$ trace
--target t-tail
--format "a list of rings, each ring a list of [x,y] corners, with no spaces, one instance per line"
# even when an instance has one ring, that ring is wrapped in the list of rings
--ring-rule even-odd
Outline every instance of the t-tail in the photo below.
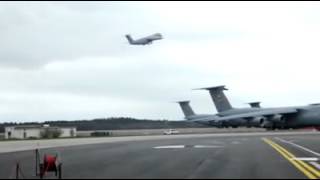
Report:
[[[178,101],[177,104],[178,102],[180,106],[186,118],[186,119],[191,116],[195,115],[195,114],[190,105],[189,106],[190,101]]]
[[[261,108],[260,103],[261,102],[249,102],[248,104],[253,108]]]
[[[215,105],[218,112],[221,112],[226,111],[232,109],[232,107],[228,100],[223,91],[228,89],[225,88],[225,86],[219,86],[215,87],[201,88],[201,90],[208,90]]]
[[[126,37],[130,44],[134,44],[134,40],[132,38],[128,33],[126,36]]]

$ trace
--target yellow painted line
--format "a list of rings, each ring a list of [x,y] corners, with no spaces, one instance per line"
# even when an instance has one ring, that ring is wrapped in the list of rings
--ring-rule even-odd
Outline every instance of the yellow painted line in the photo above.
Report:
[[[281,155],[291,163],[299,170],[304,174],[310,179],[317,179],[317,177],[306,169],[301,165],[298,162],[300,161],[294,161],[293,162],[292,157],[291,157],[280,149],[275,143],[269,140],[265,140],[266,144],[267,143],[280,153]]]
[[[271,140],[265,139],[263,140],[277,151],[286,159],[291,163],[299,170],[304,174],[310,179],[317,179],[317,177],[306,169],[301,165],[298,162],[300,161],[295,161],[291,159],[294,158],[289,156],[291,155],[289,155],[280,148],[278,147],[276,143],[272,142]]]
[[[311,172],[318,177],[320,177],[320,173],[319,171],[315,169],[311,166],[304,162],[300,160],[296,160],[298,159],[294,160],[297,161],[299,163]],[[275,143],[275,145],[276,145],[286,153],[290,156],[294,158],[296,158],[295,156],[284,148],[279,145]]]
[[[272,147],[277,151],[286,159],[291,163],[299,170],[304,174],[310,179],[318,179],[316,175],[313,174],[300,164],[297,162],[301,162],[302,161],[296,160],[291,160],[296,157],[294,156],[290,153],[288,155],[288,151],[283,151],[284,148],[283,148],[277,144],[270,140],[266,138],[263,138],[263,141],[270,145]]]

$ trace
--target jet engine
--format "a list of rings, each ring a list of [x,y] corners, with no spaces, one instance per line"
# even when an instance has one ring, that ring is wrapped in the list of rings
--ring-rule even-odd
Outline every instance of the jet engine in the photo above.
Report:
[[[276,123],[283,123],[285,119],[286,118],[282,115],[277,114],[277,115],[272,116],[269,120]]]
[[[261,127],[261,125],[268,119],[262,116],[258,116],[260,117],[256,117],[254,118],[249,122],[250,126],[257,127]]]
[[[266,120],[262,121],[262,123],[260,125],[260,127],[270,129],[268,128],[273,128],[275,123],[272,122],[268,120]]]

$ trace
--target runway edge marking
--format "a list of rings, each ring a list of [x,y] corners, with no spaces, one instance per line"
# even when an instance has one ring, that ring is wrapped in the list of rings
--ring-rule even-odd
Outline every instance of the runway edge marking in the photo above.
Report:
[[[319,171],[315,169],[311,166],[304,162],[300,160],[293,160],[296,161],[306,168],[308,170],[314,174],[319,178],[320,178],[320,171]],[[293,158],[298,158],[295,156],[287,150],[278,144],[272,141],[270,142],[272,142],[287,154]]]
[[[298,157],[296,158],[292,158],[292,160],[309,161],[307,162],[316,162],[320,160],[318,158],[310,157]]]
[[[319,157],[320,157],[320,153],[318,153],[307,148],[300,145],[296,144],[292,142],[287,141],[278,137],[276,139],[284,143],[286,143],[299,148],[306,151]]]
[[[320,170],[320,164],[319,164],[316,162],[308,162],[311,164],[316,167],[316,168]]]
[[[317,170],[314,169],[305,163],[299,160],[293,160],[291,159],[296,158],[294,155],[289,152],[279,145],[272,141],[266,138],[262,138],[262,140],[273,148],[278,152],[293,165],[299,170],[306,176],[310,179],[318,179],[320,174]],[[318,174],[319,173],[319,176]]]

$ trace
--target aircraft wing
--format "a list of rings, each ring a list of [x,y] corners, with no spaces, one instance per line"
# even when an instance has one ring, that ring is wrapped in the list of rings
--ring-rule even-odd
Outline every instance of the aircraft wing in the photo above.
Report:
[[[253,118],[259,116],[270,116],[280,114],[293,114],[298,112],[298,109],[294,108],[282,108],[276,109],[277,108],[273,109],[269,109],[263,110],[257,112],[253,112],[240,114],[227,116],[218,118],[219,121],[224,121],[236,119],[239,119],[244,118],[242,119]]]

